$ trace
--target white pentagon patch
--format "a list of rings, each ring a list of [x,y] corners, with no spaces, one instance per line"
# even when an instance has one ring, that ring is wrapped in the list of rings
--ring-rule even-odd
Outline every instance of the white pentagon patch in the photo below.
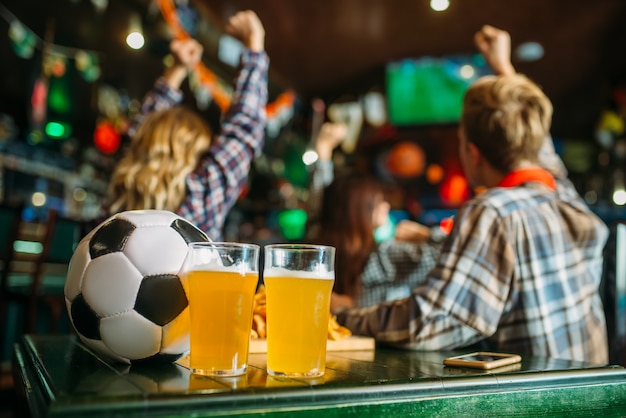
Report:
[[[90,348],[101,354],[101,355],[105,360],[116,361],[121,362],[126,364],[130,364],[129,359],[123,357],[118,355],[109,349],[106,344],[102,341],[98,340],[90,339],[81,335],[79,335],[82,342]]]
[[[85,278],[82,285],[82,294],[87,303],[99,316],[104,317],[115,315],[131,310],[134,306],[137,293],[142,280],[142,275],[131,263],[123,253],[117,252],[98,257],[90,262],[85,271]]]
[[[180,270],[187,253],[188,245],[177,231],[167,226],[157,226],[153,227],[144,227],[136,229],[128,240],[124,253],[137,269],[145,276],[161,274],[177,274]]]
[[[77,247],[70,261],[68,268],[67,276],[64,287],[64,293],[66,297],[72,300],[81,293],[81,288],[85,270],[87,265],[90,263],[91,259],[89,252],[89,240],[82,240]]]
[[[127,220],[133,224],[138,228],[148,226],[153,226],[158,225],[169,226],[174,220],[180,218],[175,213],[163,210],[134,210],[130,211],[126,211],[121,213],[116,216],[119,219]]]
[[[153,323],[134,311],[130,311],[123,314],[112,317],[102,318],[100,324],[100,332],[102,340],[111,351],[130,360],[141,359],[152,356],[158,353],[160,349],[162,331],[160,326]]]

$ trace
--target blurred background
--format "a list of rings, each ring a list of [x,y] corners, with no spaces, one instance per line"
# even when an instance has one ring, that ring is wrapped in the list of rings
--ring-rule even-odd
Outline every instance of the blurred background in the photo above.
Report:
[[[228,218],[226,239],[263,242],[300,239],[304,230],[308,175],[312,135],[323,119],[344,122],[350,126],[350,136],[335,156],[338,168],[370,170],[387,182],[394,220],[409,218],[433,225],[453,213],[471,194],[457,159],[456,133],[462,95],[469,84],[477,77],[490,71],[473,48],[472,35],[485,23],[511,32],[515,67],[538,82],[555,104],[552,135],[579,191],[596,212],[608,223],[624,218],[624,173],[626,154],[626,2],[619,0],[584,1],[530,0],[515,3],[496,0],[341,0],[308,2],[284,0],[247,1],[239,0],[4,0],[0,5],[0,195],[1,203],[26,202],[25,216],[36,220],[52,207],[68,218],[87,219],[97,218],[111,170],[125,148],[128,121],[137,111],[142,97],[168,63],[168,43],[179,29],[203,43],[205,65],[216,79],[193,77],[185,85],[185,102],[197,108],[218,130],[221,112],[209,93],[216,87],[228,93],[241,47],[223,32],[224,21],[238,9],[255,9],[266,27],[266,47],[271,59],[268,122],[264,155],[255,161],[248,186]]]
[[[226,221],[225,239],[259,243],[299,241],[304,233],[308,197],[309,165],[315,161],[312,139],[324,120],[347,123],[350,135],[333,156],[338,170],[359,170],[373,173],[386,182],[393,223],[406,218],[434,226],[453,214],[472,195],[457,159],[457,131],[463,93],[478,76],[491,72],[475,51],[472,36],[485,23],[507,30],[511,33],[515,68],[540,84],[555,106],[552,135],[574,183],[588,204],[612,229],[605,265],[608,287],[603,292],[608,309],[624,311],[626,278],[616,238],[614,226],[626,220],[626,1],[620,0],[330,0],[1,0],[0,5],[0,264],[7,273],[10,253],[39,272],[43,264],[50,267],[42,281],[54,284],[58,297],[43,316],[12,305],[3,314],[0,338],[0,405],[14,402],[9,364],[12,344],[23,332],[70,330],[61,293],[68,263],[77,242],[99,216],[112,169],[128,144],[127,125],[138,111],[141,99],[170,62],[169,43],[177,33],[195,37],[204,45],[205,78],[193,74],[184,85],[185,103],[199,110],[215,130],[220,128],[221,108],[212,98],[217,89],[228,97],[242,45],[224,34],[224,22],[239,9],[254,9],[266,27],[266,48],[271,58],[268,115],[264,154],[255,160],[247,186]],[[624,334],[623,321],[609,322],[609,330]],[[20,325],[19,316],[33,319],[32,324]],[[37,293],[19,282],[29,298]],[[60,320],[58,327],[48,326],[49,318]],[[0,417],[14,416],[0,406]]]

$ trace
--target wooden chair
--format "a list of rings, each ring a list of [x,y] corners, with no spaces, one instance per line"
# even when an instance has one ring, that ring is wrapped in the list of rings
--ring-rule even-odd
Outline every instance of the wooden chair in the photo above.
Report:
[[[22,328],[24,333],[36,333],[38,316],[43,306],[49,307],[49,333],[56,333],[65,307],[63,290],[69,261],[82,233],[81,222],[61,217],[55,210],[50,210],[46,221],[42,223],[21,222],[17,229],[5,260],[0,281],[0,322],[3,331],[7,329],[9,303],[17,303],[24,308],[24,322]],[[41,251],[25,252],[19,251],[19,247],[24,244],[38,248]],[[0,331],[0,347],[4,347],[6,334]]]

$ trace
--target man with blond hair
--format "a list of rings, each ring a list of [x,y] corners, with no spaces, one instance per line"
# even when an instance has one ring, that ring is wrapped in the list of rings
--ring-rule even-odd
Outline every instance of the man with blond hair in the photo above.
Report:
[[[607,227],[586,205],[574,188],[559,157],[555,153],[549,133],[553,106],[538,86],[526,77],[516,73],[510,61],[510,38],[508,33],[487,25],[476,34],[475,42],[496,74],[479,79],[466,93],[459,130],[459,156],[470,185],[487,190],[464,203],[455,217],[454,226],[433,269],[424,284],[415,289],[410,297],[362,309],[351,309],[337,312],[339,321],[358,335],[372,335],[380,342],[421,350],[452,349],[476,344],[484,348],[498,351],[601,363],[608,362],[608,348],[604,313],[598,290],[602,265],[602,251],[608,235]]]

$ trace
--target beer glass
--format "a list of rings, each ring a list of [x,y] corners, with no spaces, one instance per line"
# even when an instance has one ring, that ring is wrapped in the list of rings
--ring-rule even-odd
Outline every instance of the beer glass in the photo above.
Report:
[[[326,349],[330,311],[330,298],[334,281],[334,268],[335,248],[329,246],[309,245],[274,244],[265,246],[263,278],[266,289],[267,301],[267,372],[273,376],[319,377],[325,373]]]
[[[259,277],[258,267],[260,247],[253,244],[218,242],[189,243],[188,253],[183,266],[183,276],[186,276],[190,314],[190,368],[193,373],[215,376],[235,376],[245,374],[247,366],[248,352],[252,321],[253,300]]]

